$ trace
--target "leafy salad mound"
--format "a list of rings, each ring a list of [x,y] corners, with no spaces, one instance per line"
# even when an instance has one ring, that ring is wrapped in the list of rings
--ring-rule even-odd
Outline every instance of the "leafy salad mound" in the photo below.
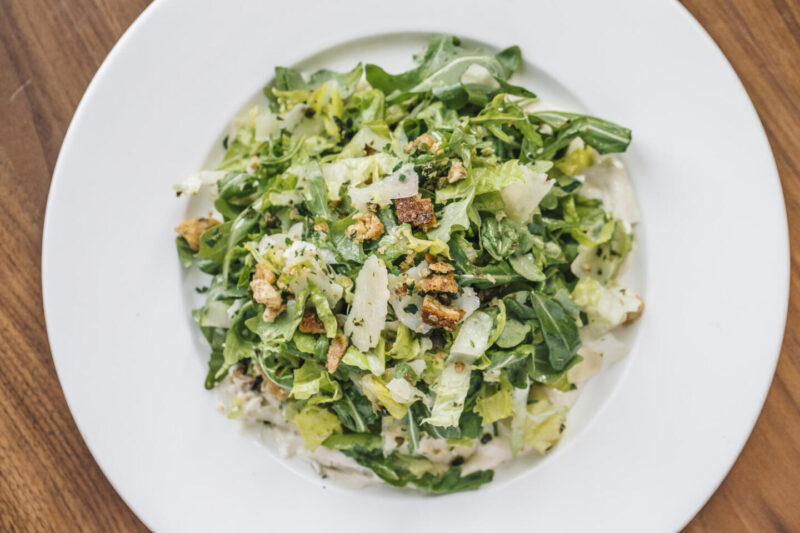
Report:
[[[217,214],[181,222],[176,243],[181,262],[211,276],[204,305],[193,314],[211,348],[206,388],[233,382],[238,387],[228,415],[287,426],[300,434],[307,451],[336,450],[349,465],[359,465],[387,483],[440,494],[476,488],[493,478],[492,466],[529,449],[544,454],[557,443],[564,429],[569,393],[599,367],[600,354],[585,345],[638,316],[644,306],[640,298],[616,281],[633,246],[632,221],[618,192],[628,185],[600,171],[621,164],[606,154],[625,151],[631,139],[630,130],[594,117],[544,109],[532,92],[507,81],[522,61],[517,46],[496,53],[464,47],[456,37],[436,36],[410,71],[394,75],[371,63],[342,73],[322,69],[307,78],[291,68],[276,68],[274,84],[264,90],[269,106],[253,109],[224,141],[225,155],[216,171],[202,171],[175,187],[180,196],[209,188]],[[271,408],[272,416],[259,416],[261,408]]]

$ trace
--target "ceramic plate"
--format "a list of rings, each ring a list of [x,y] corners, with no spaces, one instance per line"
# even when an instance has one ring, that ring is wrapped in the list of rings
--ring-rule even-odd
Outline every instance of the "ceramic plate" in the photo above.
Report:
[[[245,531],[261,526],[276,530],[421,531],[495,531],[521,527],[545,531],[673,531],[687,523],[718,486],[742,448],[762,406],[775,366],[785,322],[789,274],[787,225],[779,180],[761,124],[742,86],[716,46],[677,2],[632,0],[500,2],[468,5],[452,0],[361,3],[353,0],[326,3],[194,0],[159,0],[146,10],[115,47],[89,87],[73,119],[58,160],[48,202],[43,249],[43,286],[46,318],[55,364],[74,418],[96,460],[123,498],[148,526],[159,531]],[[179,267],[171,228],[187,215],[187,203],[175,198],[170,186],[213,160],[231,119],[261,92],[276,65],[345,68],[360,60],[400,71],[433,33],[453,34],[493,49],[519,44],[526,62],[515,78],[552,104],[605,117],[632,128],[635,140],[625,156],[643,213],[634,281],[647,303],[628,357],[592,381],[572,411],[563,441],[542,461],[527,460],[500,470],[495,482],[478,491],[433,498],[383,487],[355,491],[320,481],[303,465],[281,459],[218,413],[216,396],[203,388],[208,353],[190,319],[193,280]]]

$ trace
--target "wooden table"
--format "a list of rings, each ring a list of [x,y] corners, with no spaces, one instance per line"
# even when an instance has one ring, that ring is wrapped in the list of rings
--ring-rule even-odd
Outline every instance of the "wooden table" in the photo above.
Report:
[[[65,402],[50,355],[42,311],[40,257],[43,218],[51,174],[68,125],[83,92],[108,51],[149,1],[141,0],[0,0],[0,262],[0,516],[0,531],[146,531],[144,525],[128,509],[105,478],[82,441]],[[797,330],[800,325],[799,231],[792,231],[792,291],[787,329],[777,373],[763,411],[745,449],[721,487],[687,528],[690,532],[800,531],[800,362]],[[726,54],[743,81],[763,121],[778,164],[792,229],[800,220],[800,0],[684,0],[684,5],[697,17]]]

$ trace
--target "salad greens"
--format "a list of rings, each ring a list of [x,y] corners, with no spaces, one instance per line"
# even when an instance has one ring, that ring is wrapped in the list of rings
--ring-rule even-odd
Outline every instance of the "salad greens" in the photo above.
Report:
[[[638,316],[642,299],[616,281],[633,246],[632,225],[598,198],[582,195],[583,173],[611,153],[624,152],[632,138],[628,129],[594,117],[541,109],[533,92],[508,82],[522,61],[516,46],[497,53],[463,46],[457,37],[434,36],[412,70],[394,75],[371,63],[342,73],[322,69],[308,77],[290,68],[277,67],[273,84],[264,90],[269,105],[252,110],[224,142],[225,154],[217,170],[200,172],[176,187],[179,196],[210,188],[218,218],[190,218],[176,228],[178,257],[185,268],[194,265],[211,277],[204,305],[193,314],[211,349],[205,388],[214,388],[229,376],[247,380],[247,391],[280,408],[284,420],[301,435],[307,450],[336,450],[393,486],[411,485],[436,494],[473,489],[492,480],[493,471],[470,461],[475,452],[493,439],[506,439],[511,454],[530,449],[543,454],[558,442],[564,427],[566,409],[555,399],[580,383],[578,370],[600,357],[581,344],[590,335],[603,335]]]

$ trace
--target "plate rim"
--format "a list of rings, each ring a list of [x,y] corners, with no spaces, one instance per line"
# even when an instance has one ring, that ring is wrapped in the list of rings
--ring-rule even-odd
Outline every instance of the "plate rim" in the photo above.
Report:
[[[747,111],[754,113],[759,129],[758,136],[765,144],[770,157],[770,167],[765,173],[778,179],[783,231],[781,253],[786,259],[783,263],[785,289],[782,293],[783,333],[779,339],[770,363],[770,379],[763,389],[759,405],[754,417],[748,423],[750,429],[739,441],[736,446],[738,452],[731,460],[729,466],[720,474],[712,491],[696,507],[691,515],[683,522],[684,527],[704,507],[730,472],[750,437],[761,414],[775,375],[775,371],[780,357],[788,319],[788,310],[791,285],[791,272],[790,239],[784,191],[772,148],[757,110],[741,80],[722,50],[699,22],[684,5],[678,2],[673,2],[692,27],[715,51],[718,61],[722,62],[734,77],[738,92],[742,92],[751,107]],[[46,276],[51,240],[47,236],[53,232],[48,230],[52,223],[52,204],[64,179],[58,179],[62,175],[63,157],[70,149],[75,132],[75,124],[78,123],[110,64],[116,61],[121,51],[133,37],[170,0],[155,0],[144,9],[113,46],[103,61],[83,94],[66,131],[53,172],[47,197],[42,236],[41,260],[43,308],[49,342],[55,320],[52,311],[48,312],[53,300],[46,295],[53,292]],[[72,408],[70,396],[62,384],[62,389],[76,427],[95,461],[120,497],[145,525],[153,529],[147,516],[139,512],[134,504],[117,488],[117,484],[107,475],[108,470],[92,445]],[[50,343],[51,356],[61,385],[62,370],[55,353],[55,347]]]

